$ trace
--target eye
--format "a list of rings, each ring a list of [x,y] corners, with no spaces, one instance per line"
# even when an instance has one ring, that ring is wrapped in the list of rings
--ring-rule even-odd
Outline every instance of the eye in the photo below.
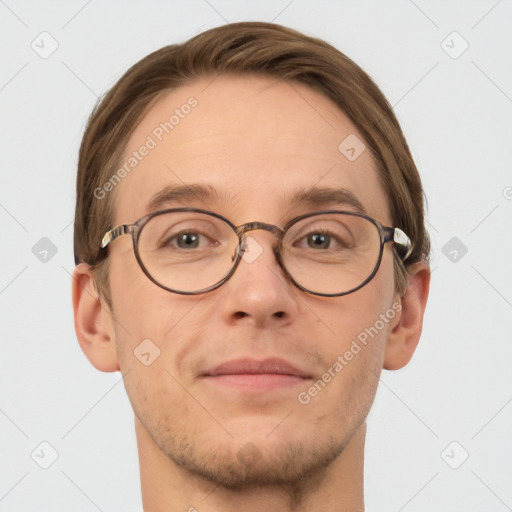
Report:
[[[338,235],[327,230],[317,230],[311,232],[299,240],[299,245],[297,246],[304,248],[303,242],[306,243],[308,248],[316,249],[332,249],[337,247],[342,249],[348,247],[347,239],[346,241]]]
[[[206,236],[196,231],[186,230],[188,231],[182,231],[164,239],[160,245],[161,248],[171,247],[171,248],[175,247],[186,250],[191,249],[195,249],[201,246],[201,241],[203,241],[203,246],[209,244],[207,243],[211,241]],[[213,242],[213,244],[211,243],[208,245],[217,245],[219,242]]]
[[[201,235],[193,232],[189,232],[180,234],[172,238],[175,238],[177,242],[178,247],[183,248],[191,248],[189,247],[196,248],[199,244]]]
[[[331,238],[329,234],[323,233],[314,233],[307,236],[307,242],[310,247],[319,248],[327,248],[330,246]]]

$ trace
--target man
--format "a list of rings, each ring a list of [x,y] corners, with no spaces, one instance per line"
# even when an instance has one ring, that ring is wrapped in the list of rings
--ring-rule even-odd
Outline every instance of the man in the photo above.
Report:
[[[424,227],[422,187],[418,173],[397,121],[379,89],[358,66],[328,44],[277,25],[256,22],[230,24],[204,32],[184,44],[165,47],[138,62],[117,83],[92,114],[82,142],[78,168],[73,297],[76,331],[81,347],[93,365],[101,371],[121,371],[134,413],[145,511],[363,510],[363,459],[367,417],[382,369],[399,369],[408,363],[419,341],[430,281],[428,237]]]

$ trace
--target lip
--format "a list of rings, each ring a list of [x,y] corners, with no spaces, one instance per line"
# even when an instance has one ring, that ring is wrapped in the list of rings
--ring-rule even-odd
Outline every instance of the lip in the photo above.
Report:
[[[248,358],[243,358],[225,362],[213,368],[208,370],[201,375],[206,376],[239,375],[243,374],[258,375],[262,374],[283,375],[293,376],[303,378],[308,378],[312,377],[305,372],[300,370],[286,360],[279,358],[268,358],[263,360],[259,360]]]
[[[205,378],[210,382],[220,385],[247,391],[268,391],[291,386],[304,385],[304,381],[311,378],[309,374],[297,368],[286,360],[279,358],[270,358],[262,360],[258,360],[249,358],[244,358],[229,361],[221,364],[204,372],[201,376]]]

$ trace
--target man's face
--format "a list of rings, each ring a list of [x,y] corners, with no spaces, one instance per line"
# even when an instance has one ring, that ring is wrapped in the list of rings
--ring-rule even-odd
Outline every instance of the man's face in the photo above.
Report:
[[[288,481],[333,462],[363,423],[372,403],[383,362],[386,337],[394,322],[390,321],[353,356],[318,393],[304,393],[348,351],[361,332],[374,325],[382,313],[390,310],[395,299],[391,247],[387,243],[381,265],[373,280],[355,293],[339,297],[322,297],[304,293],[287,280],[273,254],[275,235],[258,229],[249,233],[264,251],[254,262],[242,261],[233,276],[219,288],[204,294],[188,296],[171,293],[155,285],[144,275],[135,258],[130,236],[121,237],[109,247],[111,292],[115,321],[111,327],[125,386],[137,418],[161,451],[179,466],[225,485]],[[351,162],[337,148],[350,133],[362,138],[347,117],[327,98],[305,86],[262,77],[227,76],[197,82],[164,95],[152,107],[130,138],[125,155],[126,159],[152,136],[157,143],[117,187],[114,225],[130,224],[148,213],[147,205],[153,196],[169,185],[208,184],[226,196],[227,200],[204,199],[163,205],[159,209],[190,205],[220,213],[237,225],[256,220],[281,226],[300,214],[327,209],[355,210],[352,206],[338,204],[312,205],[282,205],[282,197],[316,186],[351,190],[369,214],[388,226],[392,224],[385,195],[379,182],[375,164],[368,149]],[[290,379],[269,389],[259,388],[204,376],[207,371],[227,361],[244,358],[260,361],[269,358],[282,358],[312,378]],[[193,96],[198,102],[168,133],[162,132],[160,142],[153,131]],[[133,353],[145,338],[161,350],[159,357],[147,367]]]

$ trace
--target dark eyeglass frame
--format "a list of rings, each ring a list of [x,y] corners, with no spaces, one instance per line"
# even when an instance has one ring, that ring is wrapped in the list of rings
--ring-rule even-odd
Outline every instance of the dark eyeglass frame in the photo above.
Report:
[[[126,234],[131,234],[135,256],[139,265],[146,276],[156,285],[170,292],[185,295],[195,295],[209,292],[221,286],[234,274],[243,256],[246,233],[253,230],[262,229],[273,233],[278,239],[277,245],[273,249],[274,254],[281,268],[285,274],[296,287],[305,292],[316,296],[333,297],[346,295],[356,291],[370,282],[380,267],[385,243],[392,242],[402,249],[406,253],[402,256],[396,253],[403,263],[411,254],[413,247],[410,239],[400,228],[384,226],[377,220],[365,214],[350,211],[336,210],[326,210],[304,214],[292,219],[282,228],[278,226],[257,221],[250,222],[237,226],[228,219],[217,213],[202,209],[189,207],[162,210],[150,213],[132,224],[128,225],[120,225],[107,231],[101,241],[96,262],[101,258],[109,245],[116,239]],[[345,214],[366,219],[376,226],[379,233],[381,242],[378,259],[372,273],[358,286],[345,292],[333,294],[326,294],[312,291],[297,283],[289,273],[284,264],[281,257],[282,240],[290,227],[305,218],[312,217],[326,214]],[[192,292],[186,292],[172,289],[163,285],[153,278],[144,265],[139,255],[138,246],[141,231],[148,222],[155,217],[174,212],[195,212],[210,215],[219,219],[228,224],[238,237],[239,241],[236,253],[236,258],[230,271],[221,281],[203,290]]]

